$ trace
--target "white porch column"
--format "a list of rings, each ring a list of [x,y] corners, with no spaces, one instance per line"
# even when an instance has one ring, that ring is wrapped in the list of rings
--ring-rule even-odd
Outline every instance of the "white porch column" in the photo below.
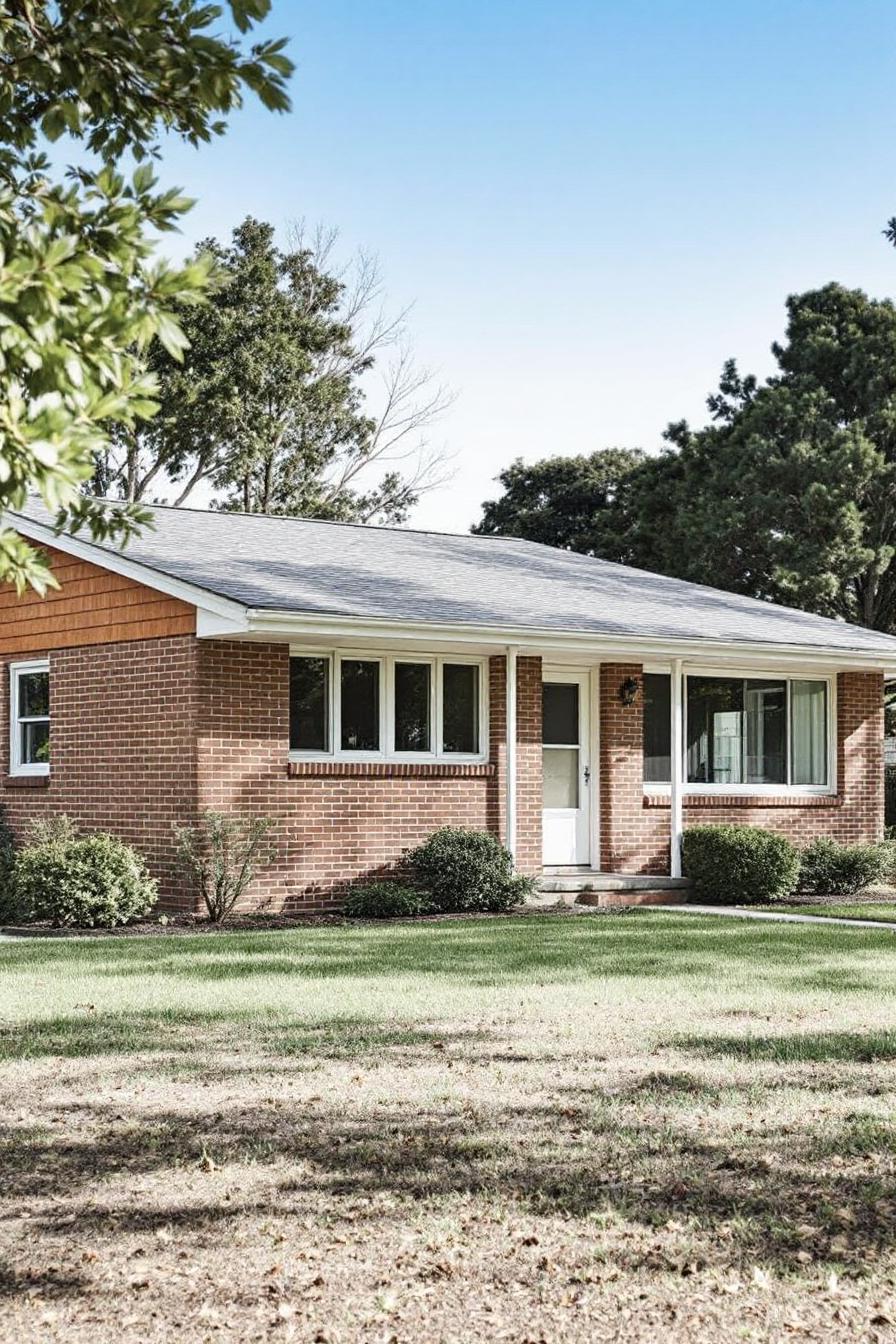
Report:
[[[680,878],[682,874],[682,853],[683,809],[682,805],[683,783],[683,692],[682,659],[675,659],[672,664],[671,675],[671,729],[670,740],[671,762],[671,792],[670,805],[671,853],[670,874],[671,878]]]
[[[517,815],[517,647],[508,646],[506,652],[506,816],[505,821],[506,847],[516,861]]]

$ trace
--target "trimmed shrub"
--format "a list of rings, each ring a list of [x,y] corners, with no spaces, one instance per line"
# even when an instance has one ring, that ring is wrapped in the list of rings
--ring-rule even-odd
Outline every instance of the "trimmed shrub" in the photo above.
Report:
[[[396,881],[381,881],[355,885],[346,898],[343,908],[344,914],[351,918],[366,919],[381,919],[413,917],[428,913],[431,905],[424,894],[414,888]]]
[[[535,886],[532,879],[514,874],[512,857],[493,835],[479,831],[445,827],[436,831],[421,845],[410,853],[409,861],[416,875],[429,894],[432,911],[442,913],[469,911],[505,911],[522,902]]]
[[[0,924],[9,924],[17,922],[22,916],[19,900],[15,890],[14,869],[16,854],[16,844],[14,835],[7,819],[5,806],[0,803]]]
[[[685,874],[693,880],[696,899],[707,903],[730,904],[751,904],[787,898],[796,886],[800,869],[800,859],[796,848],[785,838],[760,828],[746,825],[696,825],[686,829],[683,838],[683,866]]]
[[[33,828],[31,840],[16,856],[14,872],[16,895],[25,918],[47,920],[58,926],[112,927],[146,914],[155,902],[158,887],[147,871],[144,860],[135,850],[114,835],[101,833],[78,837],[67,817]]]
[[[892,854],[889,844],[869,844],[841,845],[832,839],[820,838],[815,840],[802,852],[799,879],[799,890],[811,895],[849,897],[856,895],[874,883],[884,880],[892,866]]]
[[[211,922],[222,923],[228,918],[253,879],[258,867],[274,858],[274,850],[264,839],[275,823],[272,818],[242,816],[207,810],[201,814],[199,826],[176,829],[177,847],[182,863],[195,882]]]

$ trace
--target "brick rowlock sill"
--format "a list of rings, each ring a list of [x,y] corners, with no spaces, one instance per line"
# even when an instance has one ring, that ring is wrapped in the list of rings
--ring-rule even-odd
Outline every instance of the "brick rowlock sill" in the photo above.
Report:
[[[419,778],[490,778],[496,775],[496,766],[492,763],[340,761],[308,760],[304,761],[290,761],[287,765],[286,774],[290,777]]]

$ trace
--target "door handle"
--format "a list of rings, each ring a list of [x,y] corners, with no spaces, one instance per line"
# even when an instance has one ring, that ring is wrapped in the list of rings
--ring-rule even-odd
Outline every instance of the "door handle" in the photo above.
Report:
[[[584,770],[584,780],[587,785],[590,782],[591,774],[590,766],[585,765]]]

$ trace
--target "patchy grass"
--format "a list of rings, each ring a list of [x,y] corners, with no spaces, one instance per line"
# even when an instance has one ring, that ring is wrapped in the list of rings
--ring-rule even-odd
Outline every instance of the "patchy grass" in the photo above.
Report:
[[[622,917],[548,917],[133,939],[27,940],[0,942],[0,1324],[16,1340],[491,1341],[893,1339],[896,1317],[895,947],[890,936],[865,930],[636,913]]]
[[[878,922],[896,922],[896,903],[883,901],[863,902],[854,901],[845,903],[817,902],[806,904],[788,904],[776,903],[759,906],[754,908],[779,912],[851,919],[872,920]]]

